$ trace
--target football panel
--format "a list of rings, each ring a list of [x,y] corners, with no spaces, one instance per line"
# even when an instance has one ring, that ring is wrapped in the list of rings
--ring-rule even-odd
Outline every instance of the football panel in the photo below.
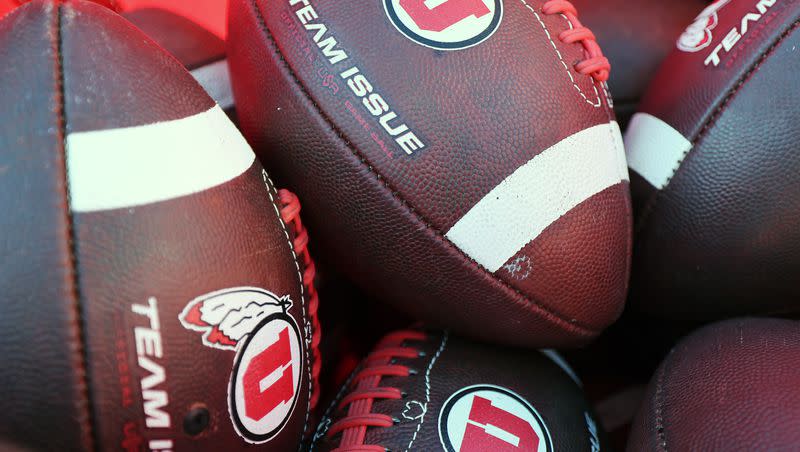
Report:
[[[63,43],[65,101],[69,132],[78,132],[126,128],[155,122],[185,118],[212,107],[215,103],[207,96],[176,96],[175,92],[196,92],[198,88],[195,80],[172,57],[128,22],[96,4],[79,2],[67,2],[63,8],[62,28],[64,32]],[[125,42],[131,35],[139,37],[135,44]],[[179,146],[180,140],[172,144]],[[128,44],[121,50],[122,43]]]
[[[795,302],[800,293],[793,276],[800,271],[800,224],[793,213],[800,207],[800,164],[795,157],[800,136],[800,113],[796,107],[800,102],[800,88],[793,73],[800,69],[800,62],[792,55],[800,40],[800,29],[796,24],[753,71],[729,100],[669,183],[650,205],[637,242],[632,293],[637,306],[650,312],[675,318],[686,316],[706,319],[724,315],[796,312],[800,306]]]
[[[308,414],[310,361],[306,300],[291,235],[280,218],[277,195],[244,138],[181,66],[141,33],[114,14],[77,2],[62,24],[63,44],[67,55],[77,55],[85,45],[102,36],[103,42],[90,57],[70,58],[67,69],[73,76],[65,88],[68,107],[67,163],[79,276],[96,432],[100,443],[127,445],[145,443],[149,449],[204,447],[231,450],[267,442],[282,450],[298,443]],[[286,375],[256,397],[240,387],[244,379],[273,371],[269,363],[278,363]],[[144,92],[138,99],[117,103],[117,96],[127,90]],[[111,64],[106,62],[136,61],[137,68]],[[142,69],[153,71],[145,81],[138,77]]]
[[[226,112],[235,122],[235,108],[232,95],[224,41],[207,29],[179,14],[159,8],[143,8],[124,12],[123,16],[141,30],[173,56],[185,67],[206,91]]]
[[[652,115],[664,121],[692,143],[715,111],[745,74],[797,19],[800,13],[793,2],[776,2],[769,0],[717,0],[707,7],[677,40],[676,47],[664,61],[660,69],[651,82],[638,111]],[[639,149],[627,149],[629,154]]]
[[[678,344],[661,365],[649,386],[646,398],[633,426],[628,446],[628,451],[677,450],[723,450],[733,447],[744,450],[773,450],[792,449],[800,440],[800,433],[796,427],[800,397],[795,389],[800,375],[797,364],[800,359],[798,352],[800,325],[795,321],[750,318],[726,321],[709,326],[693,334]]]
[[[377,400],[370,404],[336,411],[336,400],[327,414],[334,422],[341,419],[347,410],[364,409],[400,420],[389,428],[350,429],[341,434],[325,437],[317,445],[321,451],[359,442],[358,435],[364,434],[364,444],[384,446],[390,450],[486,450],[491,446],[498,447],[507,443],[508,450],[530,450],[541,451],[590,449],[593,443],[598,447],[605,442],[604,435],[598,431],[591,408],[587,404],[577,382],[562,368],[539,351],[509,348],[499,349],[446,334],[431,333],[424,342],[406,341],[403,346],[421,350],[425,354],[414,359],[398,358],[396,364],[414,369],[418,374],[403,377],[383,376],[377,386],[398,389],[406,395],[398,400]],[[328,422],[324,417],[318,429],[318,437],[327,432]],[[476,400],[474,396],[480,397],[482,405],[474,409]],[[479,428],[470,432],[469,424]],[[451,449],[444,449],[446,443]]]
[[[290,69],[291,75],[357,155],[374,169],[394,193],[414,208],[417,215],[437,229],[448,232],[494,189],[508,182],[512,175],[542,152],[591,127],[612,122],[603,85],[575,71],[570,63],[585,58],[580,44],[565,45],[555,36],[571,27],[564,16],[541,14],[541,4],[518,1],[502,4],[502,21],[490,38],[470,48],[443,52],[418,44],[395,29],[381,1],[360,7],[357,15],[337,4],[323,2],[307,6],[258,1],[254,12],[264,23],[261,31]],[[612,135],[604,135],[591,142],[586,158],[604,154],[614,144]],[[600,160],[595,162],[597,172],[608,172],[615,180],[605,182],[610,185],[621,182],[615,164]],[[398,141],[412,132],[424,146],[407,154]],[[394,117],[388,125],[408,132],[387,133],[380,123]],[[372,110],[376,102],[389,110],[373,117]],[[567,171],[560,176],[569,180],[573,175]]]
[[[81,280],[88,324],[108,326],[90,331],[89,348],[99,436],[104,444],[117,444],[137,435],[146,441],[169,440],[176,449],[204,446],[216,450],[241,450],[251,441],[281,450],[292,447],[299,441],[308,418],[310,358],[306,340],[307,302],[300,280],[300,271],[290,252],[289,238],[282,230],[272,192],[267,191],[260,166],[254,163],[245,173],[221,185],[193,195],[131,208],[75,212],[80,243],[78,256],[83,274]],[[231,408],[231,380],[253,369],[241,361],[249,337],[264,329],[286,324],[258,326],[259,320],[282,312],[291,315],[299,335],[287,338],[300,347],[275,359],[284,377],[263,393],[270,403],[260,415],[247,412],[254,399],[246,395],[242,409]],[[193,418],[192,409],[208,410],[210,425],[196,436],[183,423]],[[280,336],[270,336],[263,347],[280,350]],[[235,420],[235,416],[252,418],[251,422]]]
[[[637,212],[637,223],[647,222],[648,204],[654,202],[658,191],[666,186],[684,161],[691,153],[692,146],[724,107],[730,94],[758,63],[762,55],[768,52],[797,19],[800,12],[789,3],[771,1],[717,0],[702,11],[677,40],[676,47],[665,59],[642,100],[639,112],[634,115],[625,137],[627,160],[632,173],[634,208]]]
[[[3,363],[0,374],[0,444],[37,449],[91,449],[92,441],[76,288],[74,263],[72,257],[63,143],[63,108],[60,90],[60,67],[58,57],[58,7],[52,2],[35,2],[20,7],[5,16],[0,24],[0,60],[4,69],[0,73],[0,110],[4,119],[0,124],[0,199],[3,211],[0,227],[0,285],[5,293],[0,298],[0,328],[4,331],[0,344]]]
[[[602,329],[613,323],[622,312],[627,294],[631,249],[631,236],[612,232],[630,228],[632,220],[630,212],[622,212],[616,207],[627,202],[627,184],[620,187],[611,187],[591,197],[581,206],[570,211],[553,223],[535,240],[529,243],[501,266],[495,275],[508,282],[565,317],[575,319],[597,329]]]

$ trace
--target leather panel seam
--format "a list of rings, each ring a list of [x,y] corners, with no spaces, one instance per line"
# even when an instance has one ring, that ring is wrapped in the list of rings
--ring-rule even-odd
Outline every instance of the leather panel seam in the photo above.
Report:
[[[693,153],[696,147],[700,143],[722,114],[724,109],[729,105],[744,86],[751,78],[754,72],[758,70],[783,41],[787,37],[800,25],[800,18],[787,27],[752,65],[739,78],[735,84],[731,87],[717,106],[708,117],[691,142],[691,146],[682,156],[661,190],[656,189],[647,202],[636,223],[635,234],[639,234],[644,229],[648,219],[669,187],[671,182],[682,168],[684,163]]]
[[[511,296],[514,302],[532,312],[545,313],[545,320],[549,323],[557,325],[565,330],[585,336],[593,336],[600,331],[578,322],[574,322],[560,314],[526,296],[503,280],[487,270],[445,238],[444,232],[435,227],[413,208],[373,167],[329,117],[320,107],[307,90],[280,50],[275,39],[270,30],[256,0],[248,0],[265,35],[273,45],[276,56],[281,60],[297,86],[325,122],[360,162],[393,197],[398,202],[410,213],[412,218],[419,222],[428,230],[434,233],[436,237],[449,248],[454,249],[480,271],[490,275],[491,279],[508,291],[512,292],[517,297]]]
[[[306,315],[306,295],[303,277],[302,266],[300,262],[289,232],[290,226],[285,223],[280,212],[280,207],[276,201],[278,195],[273,183],[267,174],[266,170],[262,169],[262,178],[267,190],[268,196],[288,244],[289,251],[293,258],[297,273],[301,306],[301,315],[303,323],[302,329],[303,333],[303,342],[305,354],[306,369],[308,377],[307,388],[308,389],[306,410],[303,428],[301,432],[301,446],[307,429],[311,410],[312,389],[313,381],[311,363],[311,351],[308,349],[313,339],[307,335],[310,324]]]
[[[95,450],[95,444],[99,444],[96,431],[93,427],[94,423],[93,402],[90,387],[88,363],[88,347],[80,287],[80,279],[77,252],[77,240],[73,214],[70,207],[69,169],[67,163],[67,129],[66,92],[64,72],[63,31],[64,5],[60,3],[56,5],[55,28],[52,33],[55,37],[55,55],[56,111],[58,119],[58,131],[60,146],[63,193],[61,192],[63,211],[65,217],[68,260],[67,265],[71,286],[71,307],[73,311],[70,335],[74,351],[75,368],[79,369],[78,382],[83,398],[83,403],[75,401],[76,408],[82,416],[81,422],[83,427],[82,440],[87,450]]]

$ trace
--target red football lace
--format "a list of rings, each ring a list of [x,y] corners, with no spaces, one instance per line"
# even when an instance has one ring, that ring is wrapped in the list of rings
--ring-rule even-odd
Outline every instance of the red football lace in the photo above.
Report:
[[[301,208],[299,200],[295,194],[285,189],[279,189],[278,196],[281,207],[280,212],[283,221],[292,228],[294,235],[293,245],[295,253],[303,262],[304,270],[302,277],[308,302],[308,313],[311,321],[312,331],[311,349],[313,358],[312,371],[312,393],[310,403],[312,408],[316,406],[320,394],[319,377],[321,366],[321,358],[319,347],[321,332],[318,316],[319,298],[314,284],[315,272],[315,265],[308,251],[307,245],[309,240],[307,231],[302,224],[299,214]]]
[[[586,27],[581,24],[577,17],[577,10],[571,2],[566,0],[547,0],[542,7],[542,12],[549,15],[554,14],[562,14],[569,20],[573,27],[560,33],[558,37],[561,41],[567,44],[571,44],[577,42],[581,43],[588,57],[574,66],[581,75],[591,75],[597,82],[605,82],[609,78],[610,64],[607,58],[603,56],[602,51],[596,40],[595,35]]]
[[[326,435],[330,437],[341,432],[341,439],[335,452],[346,452],[367,451],[382,452],[386,450],[382,445],[364,445],[367,427],[391,427],[396,422],[392,417],[371,412],[374,401],[384,399],[401,399],[404,395],[399,388],[379,386],[381,378],[390,376],[405,377],[417,372],[407,366],[393,363],[396,358],[414,359],[420,356],[420,351],[405,345],[404,341],[422,341],[426,339],[425,333],[412,330],[401,330],[385,336],[365,360],[364,366],[353,378],[351,382],[353,389],[338,403],[337,410],[347,409],[347,415],[332,425]]]

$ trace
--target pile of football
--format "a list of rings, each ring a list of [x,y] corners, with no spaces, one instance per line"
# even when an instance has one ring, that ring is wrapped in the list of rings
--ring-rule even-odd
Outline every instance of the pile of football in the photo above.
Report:
[[[0,451],[433,451],[472,452],[800,450],[800,2],[793,0],[373,0],[368,2],[309,0],[0,0],[0,371]]]

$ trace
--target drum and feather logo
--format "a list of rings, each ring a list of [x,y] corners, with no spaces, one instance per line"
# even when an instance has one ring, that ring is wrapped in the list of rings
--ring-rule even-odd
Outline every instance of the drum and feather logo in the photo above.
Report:
[[[721,8],[730,2],[730,0],[716,0],[703,10],[686,29],[681,35],[677,42],[677,47],[681,50],[687,52],[696,52],[709,46],[713,39],[712,30],[719,24],[718,12]]]
[[[236,431],[249,443],[264,443],[278,434],[287,423],[297,402],[302,372],[302,343],[299,329],[295,320],[287,313],[293,304],[289,296],[279,296],[261,288],[249,287],[236,287],[213,292],[198,297],[188,303],[178,317],[185,328],[201,333],[203,345],[217,349],[235,351],[236,355],[230,379],[228,393],[229,412]]]
[[[497,29],[501,21],[503,13],[502,0],[383,0],[385,11],[394,26],[404,35],[413,41],[424,46],[440,50],[457,50],[474,46],[489,38]]]

